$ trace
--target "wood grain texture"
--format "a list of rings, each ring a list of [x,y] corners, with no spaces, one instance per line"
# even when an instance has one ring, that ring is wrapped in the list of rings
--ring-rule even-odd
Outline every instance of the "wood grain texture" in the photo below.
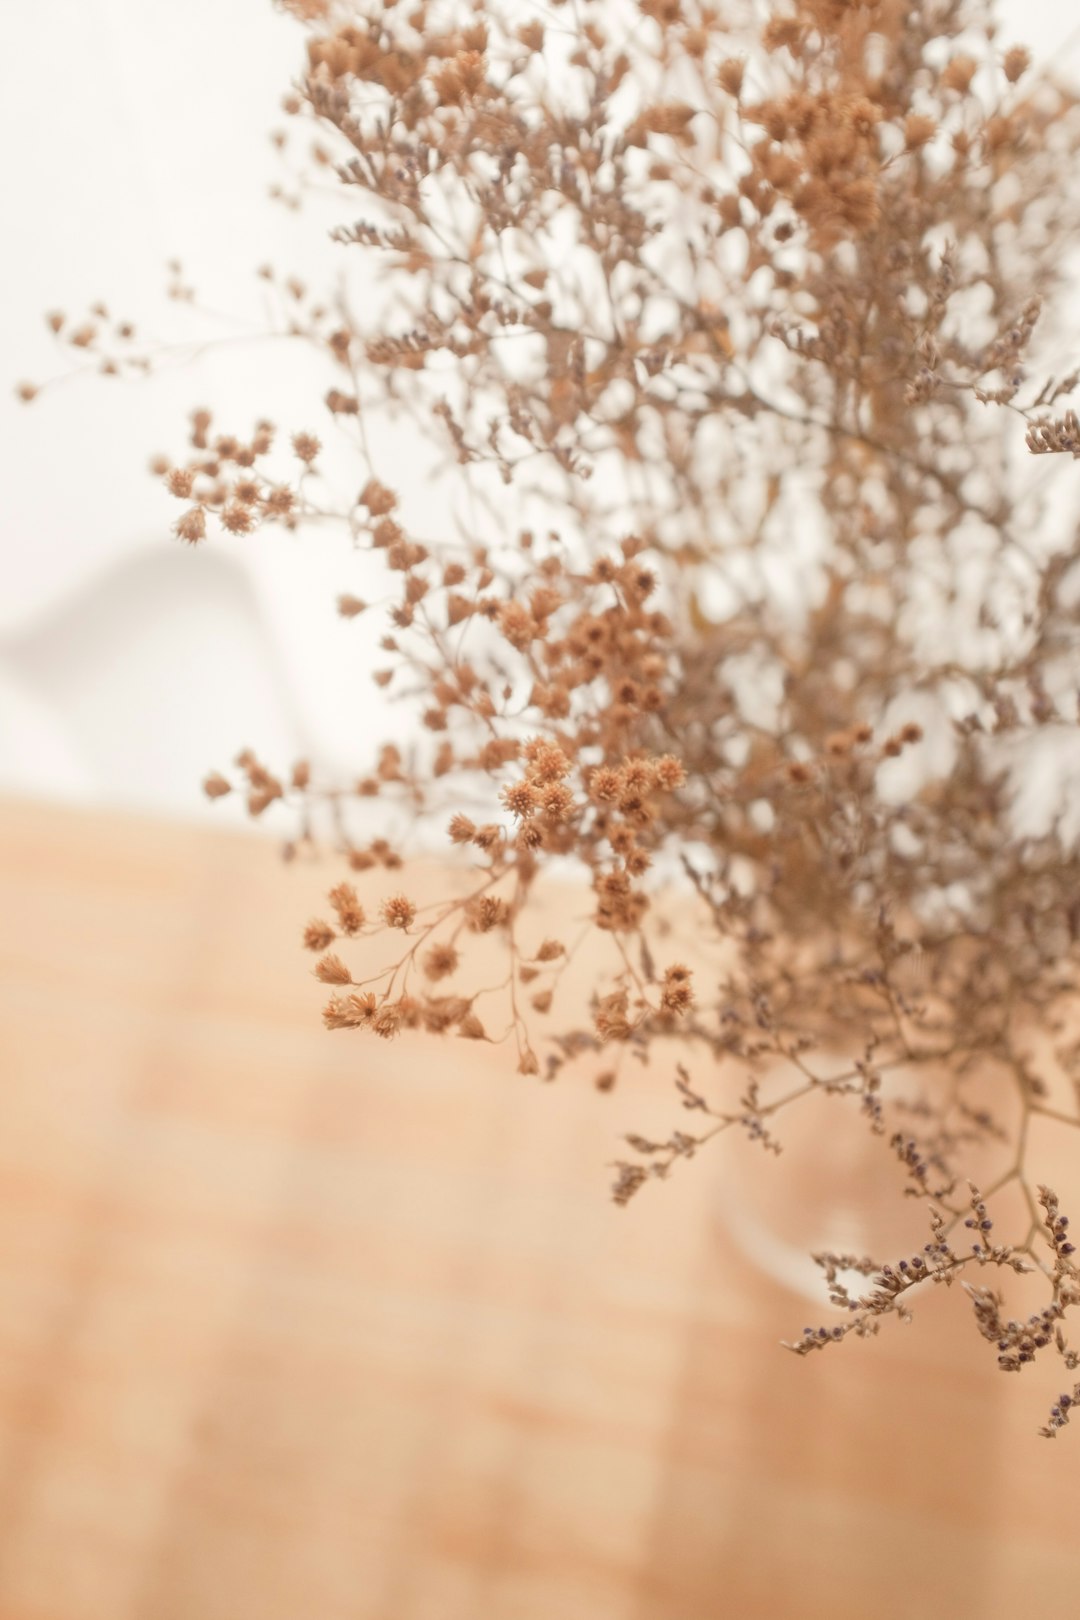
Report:
[[[1061,1374],[1003,1378],[956,1297],[930,1300],[913,1326],[803,1362],[777,1348],[814,1313],[739,1261],[720,1217],[725,1146],[620,1212],[606,1200],[607,1162],[670,1081],[655,1070],[602,1097],[584,1070],[548,1086],[516,1076],[507,1049],[406,1037],[390,1047],[357,1034],[325,1034],[298,935],[325,885],[322,872],[280,866],[263,840],[8,803],[0,824],[0,1620],[680,1620],[1073,1614],[1080,1602],[1080,1430],[1050,1445],[1035,1435]]]

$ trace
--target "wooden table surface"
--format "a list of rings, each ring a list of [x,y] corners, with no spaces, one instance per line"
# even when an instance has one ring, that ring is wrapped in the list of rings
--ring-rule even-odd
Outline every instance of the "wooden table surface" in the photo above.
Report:
[[[815,1313],[738,1258],[720,1215],[721,1158],[702,1158],[622,1212],[607,1201],[607,1162],[665,1077],[643,1072],[610,1097],[574,1073],[550,1087],[516,1075],[504,1049],[407,1037],[392,1046],[320,1027],[320,994],[296,940],[327,881],[323,872],[281,866],[263,839],[9,802],[0,822],[0,1620],[826,1620],[1080,1613],[1080,1426],[1050,1444],[1035,1435],[1061,1373],[1001,1376],[956,1295],[934,1294],[913,1325],[803,1361],[777,1347]]]

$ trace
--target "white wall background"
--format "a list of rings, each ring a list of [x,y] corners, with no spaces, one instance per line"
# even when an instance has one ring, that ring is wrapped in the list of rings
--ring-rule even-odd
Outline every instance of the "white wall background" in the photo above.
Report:
[[[55,308],[79,315],[95,298],[164,338],[191,334],[190,322],[164,298],[165,261],[178,254],[207,302],[245,318],[254,295],[253,267],[269,259],[286,271],[327,264],[320,220],[272,206],[265,193],[279,173],[266,138],[302,53],[301,30],[264,0],[5,0],[0,5],[0,139],[6,244],[0,263],[0,790],[193,815],[203,813],[198,778],[248,744],[280,764],[303,752],[347,773],[386,726],[367,675],[371,639],[333,613],[336,592],[360,587],[361,561],[334,538],[273,533],[193,551],[167,541],[174,510],[143,468],[155,450],[180,451],[189,407],[205,400],[236,430],[284,405],[304,362],[277,349],[236,348],[141,384],[77,378],[25,409],[13,399],[16,381],[54,376],[63,366],[45,330],[41,312]],[[1001,7],[1003,41],[1024,40],[1042,57],[1060,52],[1077,19],[1064,0],[1006,0]],[[403,478],[411,447],[400,443]]]

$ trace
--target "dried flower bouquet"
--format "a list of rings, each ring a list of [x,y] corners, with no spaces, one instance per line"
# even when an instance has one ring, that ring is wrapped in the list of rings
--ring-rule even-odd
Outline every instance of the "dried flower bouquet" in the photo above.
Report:
[[[875,1330],[929,1284],[962,1282],[977,1329],[1007,1371],[1055,1353],[1077,1370],[1065,1323],[1080,1286],[1067,1220],[1032,1159],[1035,1121],[1066,1130],[1080,1119],[1080,1044],[1075,1012],[1080,924],[1080,821],[1060,768],[1078,749],[1080,556],[1067,301],[1080,221],[1080,103],[1018,45],[998,41],[988,0],[554,1],[284,0],[306,30],[306,64],[285,105],[297,133],[274,137],[293,166],[281,200],[333,193],[336,280],[324,294],[267,270],[286,310],[280,329],[325,357],[331,386],[282,436],[268,420],[230,433],[196,410],[187,453],[155,468],[182,508],[174,533],[188,544],[334,520],[383,560],[389,604],[339,597],[343,617],[385,613],[377,684],[415,704],[422,725],[410,747],[389,742],[348,786],[301,762],[282,772],[247,752],[204,784],[212,798],[241,789],[252,815],[292,813],[291,850],[330,839],[350,868],[305,931],[330,1030],[386,1039],[417,1029],[510,1045],[520,1074],[552,1078],[572,1059],[611,1089],[624,1059],[651,1059],[684,1123],[661,1141],[630,1134],[613,1190],[621,1204],[732,1126],[777,1151],[786,1108],[855,1108],[923,1206],[925,1245],[905,1257],[817,1256],[837,1318],[791,1345],[799,1354]],[[470,524],[427,535],[372,445],[371,422],[407,413],[472,500]],[[403,887],[374,906],[364,886],[403,865],[402,814],[447,833],[469,881],[434,902]],[[112,375],[152,367],[152,357],[100,310],[81,323],[50,317],[59,341]],[[530,902],[545,870],[583,873],[591,892],[588,922],[575,940],[538,934]],[[673,959],[655,896],[677,878],[691,897],[714,972]],[[568,964],[594,976],[589,1018],[567,1018],[563,995]],[[336,504],[323,465],[345,447],[356,493]],[[359,259],[382,276],[360,313],[346,280]],[[1010,1317],[998,1282],[1042,1290],[1030,1314]],[[1059,1397],[1041,1433],[1055,1436],[1080,1398],[1080,1383]],[[383,950],[373,977],[350,954],[369,937]],[[177,266],[173,295],[193,298]]]

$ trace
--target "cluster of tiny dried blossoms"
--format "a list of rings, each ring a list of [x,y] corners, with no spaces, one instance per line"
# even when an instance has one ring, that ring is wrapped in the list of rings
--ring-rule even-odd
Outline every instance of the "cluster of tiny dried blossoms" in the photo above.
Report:
[[[612,1087],[622,1057],[672,1056],[677,1099],[702,1125],[658,1142],[633,1134],[614,1187],[620,1203],[733,1125],[773,1152],[781,1110],[847,1097],[932,1211],[930,1245],[897,1265],[823,1257],[843,1325],[806,1334],[799,1351],[872,1329],[918,1286],[985,1265],[1044,1273],[1050,1302],[1027,1324],[1001,1319],[997,1295],[972,1288],[976,1324],[1011,1369],[1050,1344],[1075,1366],[1060,1325],[1078,1278],[1054,1201],[1029,1178],[1031,1123],[1078,1121],[1080,1049],[1075,1021],[1080,874],[1075,828],[1048,797],[1040,827],[1020,824],[1037,753],[1049,741],[1063,758],[1080,740],[1076,614],[1080,535],[1056,489],[1080,451],[1074,412],[1051,414],[1078,379],[1037,352],[1061,338],[1062,293],[1080,233],[1080,104],[1014,44],[999,42],[986,0],[790,0],[762,22],[749,0],[583,0],[536,10],[505,1],[282,0],[308,30],[305,70],[284,105],[298,132],[274,137],[293,170],[281,197],[296,206],[309,186],[338,198],[337,268],[380,268],[379,296],[319,295],[271,270],[287,335],[325,357],[329,386],[311,419],[245,433],[217,433],[208,410],[194,414],[189,455],[155,469],[184,508],[174,530],[184,542],[334,521],[383,560],[391,592],[376,683],[417,704],[423,728],[408,749],[389,743],[347,787],[304,762],[277,772],[247,753],[205,783],[211,797],[242,788],[253,816],[283,806],[298,817],[290,849],[330,836],[353,869],[303,936],[330,991],[326,1025],[389,1037],[411,1028],[514,1043],[519,1071],[553,1077],[569,1058],[612,1052],[597,1082]],[[470,532],[428,536],[372,450],[368,424],[378,406],[415,420],[473,503]],[[432,905],[401,891],[365,904],[363,885],[402,866],[401,815],[446,827],[471,880]],[[592,887],[591,915],[574,941],[541,937],[529,921],[537,877],[575,865]],[[701,962],[666,961],[655,895],[658,875],[679,875],[700,922]],[[84,324],[49,318],[59,338],[113,374],[146,363],[101,312]],[[592,1019],[559,1021],[567,966],[590,940]],[[355,456],[355,499],[336,507],[322,467],[331,442]],[[1008,1191],[1024,1208],[1014,1243],[991,1245],[987,1201]],[[351,941],[402,939],[375,974],[354,981]],[[495,987],[470,974],[492,940],[505,969]],[[998,1155],[985,1196],[961,1192],[969,1170]],[[380,611],[349,592],[337,604],[346,620]],[[872,1277],[869,1294],[849,1297],[842,1270]],[[1046,1433],[1056,1433],[1077,1396],[1061,1395]],[[962,1222],[977,1234],[968,1254],[949,1244]]]

